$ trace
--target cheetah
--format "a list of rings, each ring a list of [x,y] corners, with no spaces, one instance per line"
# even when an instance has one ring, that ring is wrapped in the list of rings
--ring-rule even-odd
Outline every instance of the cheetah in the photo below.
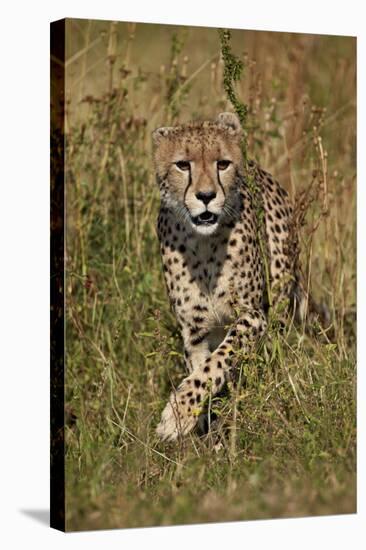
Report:
[[[301,290],[297,273],[297,257],[291,257],[289,239],[292,207],[287,193],[273,177],[252,161],[250,165],[261,200],[264,214],[264,231],[267,262],[261,250],[258,230],[257,211],[246,180],[242,149],[242,131],[237,115],[230,113],[221,113],[215,121],[195,122],[180,126],[159,128],[153,132],[153,155],[161,202],[157,225],[164,275],[170,301],[175,313],[183,341],[185,362],[188,374],[170,396],[156,430],[160,439],[172,441],[188,433],[195,427],[209,394],[214,395],[221,391],[230,376],[232,356],[236,345],[248,352],[265,336],[269,308],[286,299],[294,317],[302,319],[307,298]],[[273,299],[268,299],[268,285]]]

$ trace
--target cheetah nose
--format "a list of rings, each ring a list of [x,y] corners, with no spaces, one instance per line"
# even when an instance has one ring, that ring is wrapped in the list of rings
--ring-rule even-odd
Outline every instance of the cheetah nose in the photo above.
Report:
[[[198,192],[197,194],[196,192],[196,197],[199,201],[200,200],[207,206],[211,200],[212,200],[216,197],[216,193],[214,192]]]

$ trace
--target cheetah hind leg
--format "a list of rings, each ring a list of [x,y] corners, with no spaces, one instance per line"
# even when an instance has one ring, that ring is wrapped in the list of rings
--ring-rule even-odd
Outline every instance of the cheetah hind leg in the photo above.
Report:
[[[325,302],[316,303],[311,294],[310,296],[301,284],[297,283],[294,289],[292,297],[293,305],[295,309],[295,319],[297,323],[301,325],[305,321],[305,328],[308,333],[312,334],[314,331],[312,327],[314,322],[317,320],[323,329],[327,331],[328,337],[333,338],[333,330],[330,330],[333,324],[333,320],[329,309]]]

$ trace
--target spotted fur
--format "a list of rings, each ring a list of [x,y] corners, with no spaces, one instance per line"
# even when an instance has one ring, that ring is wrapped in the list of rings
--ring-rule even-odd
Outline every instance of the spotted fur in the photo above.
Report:
[[[215,395],[222,389],[230,374],[231,356],[236,344],[248,352],[265,335],[269,300],[266,284],[266,272],[258,237],[257,207],[253,202],[243,170],[240,125],[235,115],[223,112],[215,122],[194,123],[170,128],[160,128],[153,133],[155,168],[161,196],[161,205],[158,221],[158,230],[166,287],[182,334],[186,366],[189,374],[171,394],[156,431],[162,439],[171,440],[188,433],[195,425],[209,394]],[[301,316],[303,298],[297,287],[296,260],[289,252],[289,229],[292,209],[287,193],[272,176],[252,162],[251,167],[265,215],[265,252],[268,258],[269,275],[273,305],[284,299],[295,306],[294,314]]]

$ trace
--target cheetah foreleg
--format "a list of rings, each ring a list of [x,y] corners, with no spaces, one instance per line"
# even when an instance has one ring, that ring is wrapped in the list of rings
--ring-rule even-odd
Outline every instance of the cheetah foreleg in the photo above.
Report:
[[[240,318],[234,327],[230,329],[225,339],[213,353],[205,361],[195,368],[191,374],[182,381],[177,390],[172,392],[168,402],[162,414],[161,420],[157,428],[157,434],[164,440],[175,440],[179,435],[183,436],[190,432],[196,424],[209,395],[214,396],[222,389],[230,374],[234,340],[238,340],[240,348],[247,352],[265,332],[266,322],[263,312],[259,310],[248,309]]]

